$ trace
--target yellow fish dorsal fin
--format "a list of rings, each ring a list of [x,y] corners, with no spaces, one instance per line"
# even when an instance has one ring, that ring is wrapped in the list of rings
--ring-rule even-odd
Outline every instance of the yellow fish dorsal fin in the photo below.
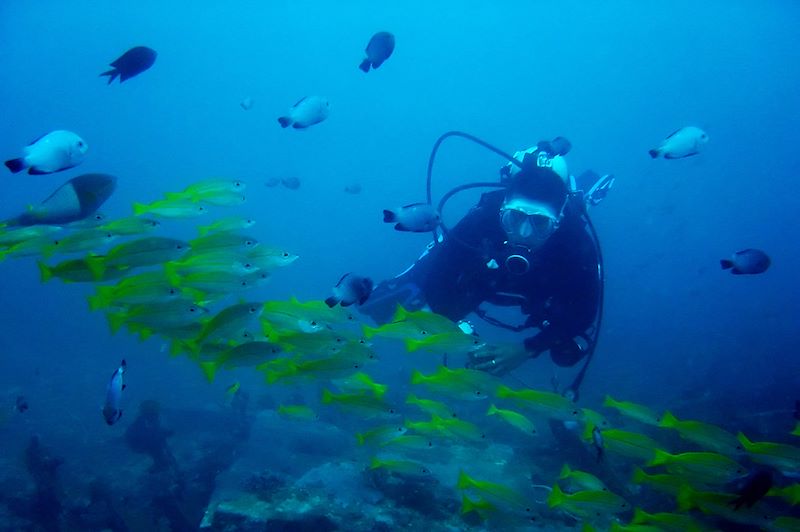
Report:
[[[664,413],[659,424],[660,427],[670,428],[674,428],[680,421],[668,410],[664,412]]]
[[[392,322],[404,321],[408,317],[409,313],[402,305],[398,303],[395,313],[392,319]]]
[[[559,475],[558,479],[563,479],[568,478],[572,471],[569,465],[565,463],[562,468]]]

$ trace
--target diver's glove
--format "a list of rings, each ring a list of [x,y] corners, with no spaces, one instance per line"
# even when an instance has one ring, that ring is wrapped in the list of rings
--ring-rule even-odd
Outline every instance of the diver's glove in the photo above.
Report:
[[[503,375],[515,369],[530,358],[530,353],[517,344],[495,345],[486,345],[473,351],[469,354],[466,366],[468,368],[487,372],[494,375]]]

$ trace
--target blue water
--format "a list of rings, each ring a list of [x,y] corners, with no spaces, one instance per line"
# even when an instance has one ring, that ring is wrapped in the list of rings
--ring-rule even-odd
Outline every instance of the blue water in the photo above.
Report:
[[[380,281],[404,270],[429,242],[429,234],[397,233],[381,221],[382,209],[425,200],[425,170],[431,145],[445,130],[465,130],[512,152],[560,134],[574,146],[567,159],[573,175],[589,168],[618,176],[614,190],[591,214],[601,240],[606,269],[605,312],[599,347],[581,394],[584,405],[597,408],[606,394],[750,432],[762,439],[786,441],[800,384],[797,218],[800,196],[796,192],[800,65],[796,36],[800,7],[794,2],[434,2],[96,2],[43,0],[35,2],[4,2],[0,10],[0,154],[11,159],[32,139],[55,128],[76,131],[90,146],[82,165],[51,176],[4,175],[0,217],[5,219],[42,200],[67,179],[89,171],[116,174],[119,188],[101,211],[111,218],[129,215],[133,201],[148,202],[210,177],[239,178],[248,184],[246,204],[215,210],[211,217],[243,214],[259,221],[250,232],[263,243],[293,251],[301,258],[246,297],[250,300],[324,299],[342,274],[352,270]],[[226,405],[225,387],[238,380],[251,396],[250,408],[279,403],[294,392],[309,397],[318,391],[313,383],[301,389],[269,388],[252,368],[224,373],[211,385],[187,357],[169,357],[160,338],[141,342],[125,332],[111,335],[103,315],[87,308],[91,285],[42,283],[33,258],[0,262],[0,408],[9,413],[0,420],[0,516],[10,515],[6,497],[32,488],[21,456],[33,433],[65,461],[60,471],[65,506],[84,495],[86,478],[134,475],[139,461],[120,440],[142,400],[157,400],[173,421],[172,445],[177,449]],[[504,161],[474,145],[456,139],[443,148],[435,170],[434,198],[462,182],[494,179]],[[646,151],[684,124],[703,127],[712,139],[702,154],[682,160],[651,160]],[[118,54],[135,45],[147,45],[159,53],[153,68],[120,85],[97,77]],[[330,118],[306,130],[282,130],[276,121],[299,97],[317,94],[330,98]],[[106,383],[122,357],[130,365],[123,420],[109,428],[100,414]],[[764,275],[735,277],[719,269],[719,260],[742,248],[761,248],[773,259]],[[397,50],[381,68],[366,75],[357,69],[369,36],[384,28],[396,34]],[[554,371],[563,383],[573,375],[541,357],[514,372],[514,380],[547,389]],[[402,352],[389,347],[374,372],[402,388],[412,365]],[[468,192],[450,203],[445,218],[452,225],[478,198]],[[265,187],[269,178],[300,177],[299,190]],[[29,400],[29,412],[12,412],[18,394]],[[353,182],[363,185],[359,195],[342,192]],[[194,221],[176,225],[176,233],[193,229]],[[238,105],[247,96],[255,102],[248,112]]]

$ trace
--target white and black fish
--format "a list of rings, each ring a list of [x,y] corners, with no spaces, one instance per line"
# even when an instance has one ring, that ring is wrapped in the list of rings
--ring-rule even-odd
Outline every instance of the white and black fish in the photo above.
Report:
[[[329,101],[325,98],[320,96],[310,96],[301,99],[291,107],[287,115],[278,118],[281,127],[285,128],[291,126],[294,128],[305,128],[323,121],[328,117],[330,109]]]
[[[369,72],[370,68],[375,69],[379,68],[383,63],[387,59],[391,56],[395,46],[395,36],[389,32],[381,31],[372,36],[365,50],[366,54],[366,58],[360,63],[359,68],[365,72]]]
[[[738,275],[743,274],[759,274],[764,272],[771,266],[771,261],[768,255],[763,251],[756,249],[745,249],[745,250],[735,252],[730,259],[724,259],[720,260],[720,265],[723,270],[730,269],[732,274]]]
[[[13,173],[18,173],[27,168],[29,174],[47,174],[69,169],[81,163],[85,157],[88,147],[87,143],[79,136],[71,131],[61,130],[56,130],[39,137],[33,141],[23,149],[24,156],[5,161],[5,165]]]
[[[709,137],[707,133],[701,129],[693,126],[688,126],[677,130],[664,139],[658,147],[650,150],[649,153],[652,158],[656,158],[662,156],[667,159],[677,159],[692,156],[698,154],[709,141]]]
[[[333,295],[324,301],[330,308],[338,304],[344,307],[352,305],[356,303],[360,305],[367,301],[374,287],[374,283],[370,278],[364,277],[351,273],[347,273],[341,278],[333,289]]]
[[[394,210],[383,210],[384,222],[389,223],[395,223],[395,229],[399,231],[420,232],[428,232],[434,230],[441,222],[439,214],[431,204],[425,203],[413,203]]]
[[[109,76],[108,85],[112,82],[119,76],[121,83],[143,72],[151,67],[155,62],[157,55],[156,51],[150,48],[143,46],[138,46],[129,50],[110,64],[113,68],[100,74],[100,76]]]
[[[121,402],[121,393],[126,387],[124,380],[124,375],[127,370],[127,365],[125,360],[123,359],[120,364],[119,368],[114,371],[108,384],[105,403],[102,412],[105,420],[108,425],[112,425],[118,421],[122,415],[122,410],[120,406]]]

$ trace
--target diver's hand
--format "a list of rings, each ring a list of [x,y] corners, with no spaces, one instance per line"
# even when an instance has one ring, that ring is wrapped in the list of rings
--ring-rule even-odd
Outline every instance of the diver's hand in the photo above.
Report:
[[[494,375],[501,376],[515,369],[531,357],[531,354],[520,346],[515,344],[507,345],[487,345],[470,353],[466,366],[468,368],[487,372]]]

